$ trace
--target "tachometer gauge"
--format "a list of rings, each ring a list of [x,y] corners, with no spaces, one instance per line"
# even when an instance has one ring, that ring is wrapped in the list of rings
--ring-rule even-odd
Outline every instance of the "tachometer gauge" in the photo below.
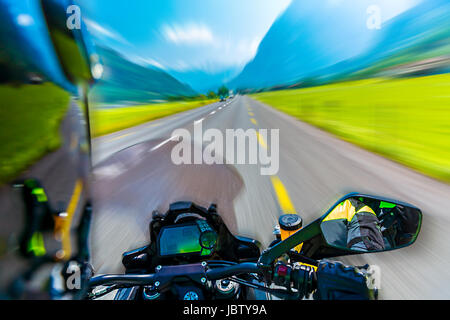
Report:
[[[214,231],[210,230],[212,231],[206,231],[200,234],[200,244],[202,248],[210,250],[214,248],[217,242],[217,235]]]
[[[198,220],[197,223],[200,229],[201,234],[200,235],[199,239],[200,245],[203,249],[210,250],[214,249],[215,246],[217,242],[217,233],[211,228],[207,222],[202,220]]]

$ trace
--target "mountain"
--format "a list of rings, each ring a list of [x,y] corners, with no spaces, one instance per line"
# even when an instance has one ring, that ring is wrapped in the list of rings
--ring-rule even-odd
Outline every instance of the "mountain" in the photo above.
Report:
[[[104,68],[104,74],[101,80],[96,84],[91,92],[91,99],[95,102],[103,104],[133,104],[148,103],[167,99],[168,97],[179,96],[193,96],[197,94],[192,88],[178,80],[164,71],[154,66],[143,66],[130,61],[115,50],[98,45],[97,50]]]
[[[352,68],[347,68],[346,72],[358,77],[364,77],[379,74],[385,70],[421,61],[441,59],[450,56],[450,2],[447,0],[428,0],[420,3],[414,7],[384,24],[380,35],[372,48],[364,54],[351,61]]]
[[[295,0],[274,23],[262,41],[255,57],[229,85],[234,88],[245,87],[267,87],[282,83],[294,82],[319,70],[355,56],[367,49],[374,37],[376,31],[370,30],[366,27],[367,16],[365,11],[371,2],[365,0],[355,1],[353,6],[333,5],[331,1],[307,1]]]
[[[448,0],[426,0],[402,14],[387,22],[382,28],[383,32],[374,48],[370,50],[370,55],[374,58],[378,58],[390,55],[403,49],[409,48],[415,45],[431,42],[444,36],[448,38],[450,35],[450,4]]]
[[[239,74],[243,67],[241,66],[239,67],[231,67],[227,69],[220,71],[214,71],[209,72],[201,70],[177,71],[170,71],[170,74],[185,83],[188,83],[192,88],[198,92],[202,93],[206,93],[212,91],[217,92],[218,88],[227,82],[234,78]]]
[[[383,24],[381,30],[369,30],[366,26],[367,15],[362,14],[349,16],[348,7],[343,11],[338,7],[324,7],[319,14],[305,10],[305,3],[294,1],[284,14],[276,21],[263,40],[254,59],[246,66],[241,74],[229,83],[230,87],[257,88],[270,87],[276,85],[298,83],[305,79],[315,78],[318,83],[344,79],[361,78],[377,75],[384,70],[400,65],[450,54],[450,4],[448,0],[426,0]],[[369,4],[363,0],[352,9],[359,12]],[[321,5],[315,3],[314,7],[317,11]],[[360,31],[351,30],[355,28]]]

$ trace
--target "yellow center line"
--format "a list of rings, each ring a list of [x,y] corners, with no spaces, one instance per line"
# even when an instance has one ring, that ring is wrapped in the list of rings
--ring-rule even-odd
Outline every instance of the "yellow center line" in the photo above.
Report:
[[[109,142],[117,140],[125,137],[129,135],[131,135],[131,133],[127,133],[122,135],[121,135],[110,139]]]
[[[267,149],[267,145],[264,139],[259,132],[260,131],[256,131],[257,139],[259,143],[263,148]]]
[[[271,176],[271,181],[277,197],[278,201],[279,204],[283,214],[294,214],[297,212],[296,211],[291,201],[288,193],[285,187],[281,181],[278,176]]]
[[[295,214],[296,212],[288,193],[286,189],[281,181],[278,176],[271,176],[271,181],[274,189],[281,209],[284,214]],[[256,130],[257,139],[259,143],[263,148],[267,149],[267,145],[262,135]],[[252,118],[250,119],[253,124],[257,125],[256,119]]]
[[[76,211],[81,194],[83,187],[83,183],[81,179],[77,179],[69,204],[66,211],[67,215],[64,220],[61,232],[62,234],[62,241],[63,253],[64,251],[63,257],[67,259],[71,257],[71,247],[70,230],[73,217]]]
[[[247,113],[250,115],[248,116],[254,116],[254,113],[252,112]]]

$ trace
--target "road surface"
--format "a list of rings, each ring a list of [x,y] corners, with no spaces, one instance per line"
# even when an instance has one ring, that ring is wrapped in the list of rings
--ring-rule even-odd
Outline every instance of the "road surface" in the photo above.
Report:
[[[231,101],[219,102],[98,138],[93,141],[95,212],[92,240],[93,262],[98,273],[112,273],[123,272],[120,260],[123,251],[148,243],[148,225],[154,208],[165,212],[169,203],[178,200],[194,200],[205,206],[216,201],[220,212],[231,229],[241,235],[256,238],[266,245],[272,240],[273,227],[286,204],[278,200],[276,182],[289,196],[291,204],[307,223],[322,215],[336,200],[347,193],[354,191],[399,199],[417,206],[423,210],[424,218],[421,232],[416,243],[410,247],[390,252],[349,257],[344,262],[360,265],[367,263],[381,267],[381,299],[450,299],[450,214],[450,186],[422,175],[393,162],[338,139],[329,134],[277,111],[246,96],[237,96]],[[204,131],[209,128],[226,129],[280,129],[280,169],[275,177],[260,175],[260,165],[173,165],[169,154],[177,141],[168,140],[176,128],[186,128],[192,133],[195,121],[201,121]]]

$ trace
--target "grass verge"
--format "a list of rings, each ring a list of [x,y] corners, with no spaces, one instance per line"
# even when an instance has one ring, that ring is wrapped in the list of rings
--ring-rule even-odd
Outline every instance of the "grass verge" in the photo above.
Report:
[[[150,121],[171,115],[177,113],[193,109],[215,102],[217,100],[201,100],[199,101],[180,102],[160,103],[156,104],[130,107],[105,109],[96,109],[91,112],[92,122],[92,133],[93,137],[97,137],[118,131]]]
[[[345,140],[382,155],[433,177],[450,183],[450,74],[402,79],[374,79],[346,82],[309,88],[268,92],[252,95],[252,97],[281,111],[332,133]]]

